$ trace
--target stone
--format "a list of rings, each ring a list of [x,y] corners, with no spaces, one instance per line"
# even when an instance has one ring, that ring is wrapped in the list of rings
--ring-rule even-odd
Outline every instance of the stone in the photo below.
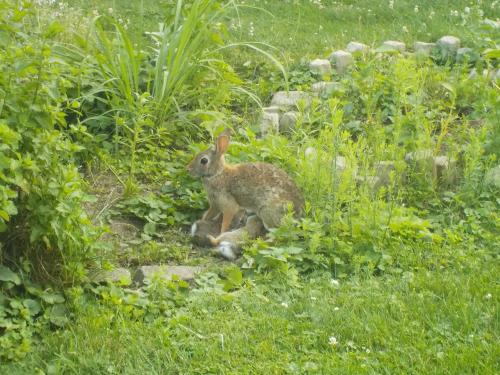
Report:
[[[457,177],[457,160],[453,158],[450,158],[446,156],[441,155],[434,157],[434,166],[435,176],[438,183],[443,184],[443,183],[447,184],[451,184],[456,182]]]
[[[295,111],[291,111],[284,113],[281,117],[279,123],[279,131],[282,133],[287,133],[295,129],[299,115],[299,113]]]
[[[275,133],[274,134],[279,132],[279,127],[280,119],[279,108],[276,106],[264,108],[263,107],[263,111],[260,126],[260,131],[263,137],[271,133]]]
[[[351,53],[345,51],[340,50],[333,52],[329,57],[329,59],[332,63],[337,73],[341,74],[347,71],[348,68],[354,63],[354,59]]]
[[[375,165],[375,169],[376,173],[375,176],[378,177],[378,183],[382,186],[388,186],[391,182],[391,173],[396,171],[396,166],[394,161],[393,161],[380,161]]]
[[[390,50],[400,52],[402,53],[406,51],[406,47],[405,43],[399,41],[395,41],[389,40],[390,41],[385,41],[382,45],[382,49],[386,50]]]
[[[272,113],[281,114],[281,110],[280,107],[276,106],[270,106],[268,107],[264,107],[262,108],[263,112]]]
[[[371,192],[375,193],[383,186],[387,186],[385,185],[384,185],[379,177],[374,175],[368,175],[364,176],[356,176],[355,179],[358,185],[366,184],[366,185]]]
[[[436,175],[435,170],[435,166],[434,159],[433,150],[429,149],[424,149],[411,152],[405,155],[405,161],[414,171],[418,171],[422,173],[428,177],[433,177]]]
[[[330,75],[332,71],[330,61],[325,59],[316,59],[312,61],[311,61],[309,65],[310,70],[314,73],[321,75]]]
[[[317,152],[316,148],[309,146],[311,147],[307,147],[304,153],[305,158],[311,160],[315,160],[317,157]]]
[[[437,41],[437,46],[441,51],[444,57],[445,56],[454,56],[457,52],[460,47],[460,43],[461,43],[459,38],[452,36],[444,36]]]
[[[139,267],[134,276],[134,282],[139,285],[143,285],[147,280],[151,280],[155,276],[165,280],[170,280],[176,275],[180,279],[186,281],[192,281],[197,273],[201,272],[202,268],[195,266],[176,266],[154,265],[144,266]]]
[[[362,43],[356,42],[349,42],[346,48],[346,51],[354,55],[355,54],[364,54],[369,52],[370,48],[368,45]]]
[[[414,43],[414,50],[415,52],[420,54],[429,55],[434,48],[436,48],[436,43],[433,43],[421,42],[418,41]]]
[[[478,61],[479,55],[477,52],[470,48],[465,47],[463,48],[459,48],[457,51],[456,55],[456,59],[458,63],[462,63],[466,62],[471,63]]]
[[[324,95],[329,96],[335,92],[343,92],[344,88],[342,84],[338,82],[315,82],[311,87],[311,91],[316,94],[322,96]]]
[[[486,185],[491,187],[493,188],[500,189],[500,165],[497,165],[497,166],[488,170],[486,174],[485,175],[485,181]]]
[[[333,163],[333,166],[335,170],[339,173],[343,173],[345,170],[347,166],[346,158],[342,156],[337,156]]]
[[[119,268],[121,267],[110,270],[101,270],[91,277],[91,281],[95,283],[109,282],[113,283],[117,283],[121,285],[127,286],[132,283],[131,274],[129,270],[125,268]]]
[[[308,93],[301,91],[277,91],[273,96],[271,102],[271,106],[276,106],[281,108],[292,107],[296,107],[300,101],[305,101],[308,105],[311,99]]]

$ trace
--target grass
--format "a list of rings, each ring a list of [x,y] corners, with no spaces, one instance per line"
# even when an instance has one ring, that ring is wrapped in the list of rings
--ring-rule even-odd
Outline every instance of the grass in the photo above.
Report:
[[[240,3],[238,10],[228,17],[229,39],[234,42],[255,41],[266,43],[276,47],[286,63],[295,63],[305,56],[326,56],[335,49],[343,49],[349,41],[356,41],[375,46],[386,40],[401,40],[411,47],[414,41],[435,41],[444,35],[459,35],[466,44],[469,36],[465,32],[461,15],[466,7],[470,7],[475,3],[469,0],[443,1],[424,0],[417,3],[412,1],[395,1],[392,9],[389,1],[375,1],[365,0],[353,1],[345,0],[341,1],[323,0],[321,7],[313,1],[300,1],[288,0],[278,1],[248,0]],[[132,2],[119,0],[87,1],[69,0],[70,5],[82,9],[91,14],[94,9],[109,15],[109,10],[125,19],[131,20],[129,28],[136,38],[140,38],[144,30],[156,31],[165,13],[169,14],[169,1],[160,1],[144,0]],[[498,13],[490,2],[484,2],[481,7],[486,17],[493,19],[498,18]],[[244,52],[230,55],[240,64],[252,56]]]
[[[362,264],[367,240],[387,262],[386,268],[361,267],[334,280],[318,256],[312,272],[297,273],[291,262],[266,273],[243,269],[244,279],[235,265],[213,260],[189,246],[186,233],[174,229],[162,232],[160,236],[127,243],[127,250],[106,255],[107,261],[130,265],[171,261],[206,265],[207,271],[189,292],[182,283],[154,283],[141,293],[112,286],[83,286],[65,290],[72,320],[64,329],[46,328],[35,339],[31,352],[22,361],[0,364],[1,374],[375,374],[497,374],[500,368],[498,257],[498,216],[494,214],[495,203],[480,205],[491,197],[473,195],[477,207],[466,206],[467,195],[405,191],[411,198],[395,195],[394,203],[366,193],[360,200],[352,185],[335,185],[320,164],[340,150],[345,156],[367,165],[385,157],[405,154],[395,135],[390,145],[376,143],[387,130],[379,112],[369,122],[371,132],[354,146],[348,133],[336,130],[316,138],[309,135],[307,125],[291,141],[281,136],[263,142],[250,138],[251,146],[235,143],[233,157],[267,159],[287,165],[309,144],[320,150],[316,164],[298,177],[310,201],[316,200],[318,216],[330,221],[330,238],[307,237],[311,247],[324,240],[331,250],[353,254],[351,260]],[[275,46],[285,64],[298,64],[301,58],[323,56],[353,40],[375,45],[386,39],[433,41],[446,34],[460,35],[467,44],[468,37],[454,11],[470,6],[470,1],[420,1],[416,10],[414,1],[395,1],[393,10],[387,1],[323,1],[325,9],[310,1],[249,1],[227,19],[230,42],[255,40]],[[389,95],[388,106],[404,100],[400,121],[414,121],[430,134],[424,140],[423,129],[414,130],[422,143],[431,139],[439,125],[453,122],[455,135],[440,131],[437,135],[458,141],[466,138],[470,181],[464,183],[470,194],[477,187],[474,168],[479,168],[484,132],[464,130],[462,122],[454,122],[456,100],[435,82],[448,84],[448,66],[427,69],[403,57],[396,61],[359,63],[359,76],[356,83],[368,98],[382,96],[396,87],[402,92]],[[69,0],[70,5],[91,16],[94,10],[124,19],[135,42],[140,43],[144,31],[156,30],[166,11],[173,18],[171,1]],[[437,99],[427,106],[424,120],[411,104],[407,92],[427,93],[427,84]],[[258,59],[254,53],[233,50],[225,56],[238,70],[247,59]],[[138,158],[137,166],[146,176],[150,170],[167,169],[171,164],[153,166]],[[159,204],[154,199],[128,209],[148,212]],[[386,221],[385,214],[400,220],[395,227],[378,225]],[[308,115],[317,116],[315,124],[336,122],[312,111]],[[170,171],[161,171],[150,180],[169,179]],[[281,236],[308,234],[289,227]],[[381,64],[391,65],[391,74],[381,77]],[[495,18],[494,9],[484,3],[484,15]],[[401,203],[410,201],[418,207],[411,211]],[[303,158],[296,162],[307,169],[311,162]],[[419,79],[422,71],[428,72],[431,82]],[[452,85],[463,83],[458,72]],[[463,96],[476,94],[474,86]],[[378,150],[371,155],[370,141]],[[486,88],[487,80],[474,82]],[[359,212],[344,215],[346,208]],[[486,113],[489,122],[496,113]],[[106,185],[103,197],[112,188]],[[156,158],[145,156],[150,164]],[[444,196],[448,201],[436,204]],[[330,188],[332,195],[323,195]]]
[[[16,371],[11,366],[6,373],[31,373],[36,367],[58,369],[54,373],[96,374],[103,373],[127,374],[140,373],[157,374],[168,373],[191,374],[285,374],[320,373],[365,374],[381,373],[394,374],[494,374],[499,367],[498,322],[498,287],[495,283],[497,269],[494,264],[481,262],[466,270],[445,269],[435,272],[426,270],[376,278],[355,277],[336,287],[326,274],[305,279],[300,289],[260,282],[230,294],[223,294],[206,291],[197,292],[184,307],[174,313],[175,318],[167,320],[160,319],[151,324],[129,320],[122,307],[85,302],[70,329],[47,336],[31,357]]]

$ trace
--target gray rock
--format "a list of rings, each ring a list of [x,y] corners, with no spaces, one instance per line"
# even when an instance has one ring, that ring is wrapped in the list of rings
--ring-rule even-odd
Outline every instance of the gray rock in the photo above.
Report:
[[[281,114],[281,110],[280,107],[276,106],[270,106],[268,107],[264,107],[262,108],[263,112],[272,113]]]
[[[108,282],[117,283],[121,285],[129,285],[132,283],[131,274],[129,270],[125,268],[116,268],[112,270],[101,270],[91,277],[91,281],[95,283]]]
[[[364,184],[368,187],[371,192],[375,193],[384,185],[381,180],[378,176],[370,175],[366,175],[368,176],[356,176],[356,182],[360,185]]]
[[[334,161],[333,164],[333,166],[337,172],[343,173],[345,170],[347,166],[347,162],[345,157],[341,156],[337,156]]]
[[[342,84],[338,82],[316,82],[318,83],[314,83],[311,87],[311,91],[316,94],[321,96],[326,95],[328,96],[335,92],[340,92],[344,90],[344,88]]]
[[[497,166],[487,171],[485,175],[485,184],[489,186],[498,189],[500,189],[500,165]]]
[[[271,102],[271,106],[276,106],[282,108],[290,107],[294,107],[298,105],[300,101],[305,101],[308,105],[311,99],[308,93],[301,91],[288,91],[290,92],[283,91],[279,91],[274,94]]]
[[[309,65],[310,70],[314,73],[316,73],[322,75],[330,75],[332,71],[330,61],[325,59],[316,59],[312,61],[311,61]]]
[[[275,107],[267,107],[271,109],[271,111],[267,111],[264,107],[263,110],[260,126],[261,135],[265,137],[269,134],[275,134],[279,132],[279,128],[280,118],[279,112],[274,111]]]
[[[144,284],[147,280],[151,280],[155,276],[166,280],[170,280],[176,275],[180,279],[186,281],[190,281],[194,279],[197,273],[201,272],[202,268],[195,266],[176,266],[153,265],[149,266],[143,266],[139,267],[134,276],[134,282],[140,285]]]
[[[457,52],[460,47],[460,39],[456,37],[452,36],[444,36],[437,41],[437,46],[445,56],[453,55],[454,56]]]
[[[460,48],[457,50],[456,57],[457,62],[461,63],[466,62],[472,63],[476,61],[479,57],[479,55],[477,52],[470,48],[464,47],[465,48]]]
[[[340,74],[346,72],[349,67],[354,63],[354,59],[351,53],[345,51],[339,50],[334,52],[329,56],[329,60],[331,61],[334,66],[335,70]]]
[[[290,111],[283,114],[279,122],[279,129],[281,133],[285,133],[289,132],[295,128],[297,123],[297,120],[299,116],[299,113],[295,111]]]
[[[304,155],[306,159],[311,160],[315,160],[317,157],[317,152],[316,148],[312,147],[307,147],[305,151],[304,150]]]
[[[493,81],[500,79],[500,69],[496,70],[497,71],[493,70],[483,69],[482,74],[483,78],[488,78]],[[479,73],[478,73],[476,68],[472,68],[470,72],[468,78],[470,79],[474,79],[478,77],[479,77]]]
[[[370,49],[371,48],[367,45],[362,43],[356,42],[349,42],[346,48],[346,51],[354,55],[355,54],[361,54],[368,53]]]
[[[418,41],[414,43],[414,51],[417,53],[422,54],[429,55],[434,48],[436,48],[436,43],[433,43],[421,42]]]
[[[374,176],[378,177],[378,184],[385,186],[389,185],[391,181],[391,173],[395,171],[396,169],[395,162],[393,161],[379,161],[375,166],[376,175]]]
[[[457,160],[453,158],[450,158],[446,156],[441,155],[434,157],[434,166],[435,176],[439,184],[451,184],[456,182],[457,176]]]
[[[422,173],[426,176],[432,178],[436,175],[435,170],[435,165],[434,161],[433,150],[429,149],[425,149],[412,152],[405,155],[405,160],[409,167],[413,170]]]
[[[388,40],[390,41],[386,41],[382,44],[382,48],[386,50],[390,50],[397,51],[402,53],[406,51],[406,46],[404,42],[396,41]]]

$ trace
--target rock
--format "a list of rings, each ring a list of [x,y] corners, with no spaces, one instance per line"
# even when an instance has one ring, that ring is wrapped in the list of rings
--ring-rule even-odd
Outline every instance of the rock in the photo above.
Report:
[[[390,41],[386,41],[383,43],[381,48],[385,50],[386,51],[394,51],[401,52],[401,53],[406,51],[406,47],[405,43],[399,41],[395,41],[389,40]]]
[[[312,61],[311,61],[309,65],[310,70],[314,73],[321,75],[330,75],[332,71],[330,61],[325,59],[316,59]]]
[[[422,173],[427,177],[431,177],[432,178],[436,175],[435,170],[434,158],[433,154],[433,150],[429,149],[422,149],[424,150],[419,150],[406,154],[405,159],[409,167],[415,171]]]
[[[334,66],[336,71],[340,74],[346,72],[350,65],[351,66],[354,62],[354,60],[352,54],[348,52],[340,50],[334,52],[329,56],[329,60],[331,61]]]
[[[498,189],[500,189],[500,165],[497,166],[487,171],[485,175],[485,184],[489,186]]]
[[[455,55],[460,47],[460,39],[456,37],[452,36],[444,36],[438,40],[437,43],[437,47],[440,49],[442,54],[446,57]]]
[[[382,186],[388,186],[391,182],[391,173],[395,171],[396,169],[395,162],[393,161],[379,161],[375,166],[376,175],[375,176],[379,179],[378,183]]]
[[[459,48],[457,51],[456,55],[456,59],[458,63],[465,63],[463,62],[473,63],[477,61],[479,57],[479,54],[472,49],[468,48],[464,47],[466,48]]]
[[[95,283],[107,282],[116,283],[126,286],[130,285],[132,283],[131,274],[129,270],[125,268],[116,268],[112,270],[101,270],[91,277],[91,281]]]
[[[276,105],[271,107],[263,108],[263,111],[260,126],[260,130],[261,134],[265,137],[267,135],[271,133],[279,133],[279,128],[280,118],[279,109]]]
[[[342,84],[338,82],[316,82],[318,83],[314,83],[311,87],[312,92],[321,96],[325,95],[328,96],[335,92],[341,92],[345,89],[344,88]]]
[[[172,279],[175,274],[180,279],[186,281],[190,281],[194,279],[197,273],[201,272],[202,268],[194,266],[168,266],[152,265],[150,266],[143,266],[139,267],[134,276],[134,282],[139,285],[143,284],[147,281],[156,276],[162,279],[168,280]]]
[[[288,91],[290,92],[283,91],[279,91],[274,94],[271,102],[271,106],[276,106],[281,108],[292,107],[296,107],[300,101],[305,101],[308,105],[311,99],[308,93],[301,91]]]
[[[281,114],[281,110],[280,107],[276,106],[270,106],[268,107],[264,107],[262,108],[263,112],[271,113],[275,113],[279,115]]]
[[[279,129],[281,133],[287,133],[294,129],[295,129],[298,117],[299,117],[299,113],[295,111],[291,111],[283,114],[279,122]]]
[[[356,42],[349,42],[346,48],[346,51],[354,55],[355,54],[361,54],[368,53],[370,49],[371,48],[367,45],[362,43]]]
[[[339,173],[343,173],[345,170],[347,166],[346,158],[342,156],[337,156],[335,160],[333,162],[333,166],[335,170]]]
[[[434,48],[436,48],[436,43],[432,43],[420,42],[418,41],[414,43],[414,50],[415,52],[420,54],[429,55]]]
[[[315,160],[317,157],[317,150],[313,147],[307,147],[304,153],[305,158],[311,160]]]
[[[371,175],[367,175],[365,176],[356,176],[355,179],[358,185],[366,184],[366,185],[369,189],[371,192],[375,193],[383,186],[385,186],[382,182],[380,178],[377,176]]]
[[[438,182],[439,183],[443,183],[450,184],[456,181],[457,177],[457,160],[446,156],[441,155],[434,157],[434,166],[435,176]]]

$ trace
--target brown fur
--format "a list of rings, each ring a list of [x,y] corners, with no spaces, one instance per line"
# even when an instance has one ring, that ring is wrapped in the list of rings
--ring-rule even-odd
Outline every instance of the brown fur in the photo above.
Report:
[[[282,170],[271,164],[263,163],[246,163],[234,165],[225,165],[224,156],[229,144],[229,134],[223,134],[217,138],[216,146],[199,153],[188,166],[189,171],[193,176],[202,177],[210,205],[210,209],[205,214],[203,219],[209,220],[221,212],[223,216],[221,227],[221,234],[227,231],[234,215],[242,208],[254,213],[260,218],[267,229],[279,226],[283,217],[286,213],[288,205],[291,204],[297,216],[302,214],[304,206],[304,201],[300,191],[292,179]]]
[[[220,231],[222,220],[222,215],[218,215],[212,220],[203,220],[205,219],[197,220],[194,224],[196,225],[196,229],[194,233],[192,233],[192,242],[196,245],[204,247],[208,247],[212,246],[212,244],[208,237],[209,236],[216,237],[220,235]],[[230,229],[236,229],[240,228],[244,226],[247,219],[246,211],[242,210],[233,218]]]
[[[258,237],[265,232],[262,221],[256,216],[254,215],[248,218],[245,226],[231,231],[220,234],[217,238],[211,235],[207,236],[213,246],[218,246],[221,242],[226,241],[231,243],[235,245],[235,247],[241,248],[241,245],[247,240],[252,240]]]

